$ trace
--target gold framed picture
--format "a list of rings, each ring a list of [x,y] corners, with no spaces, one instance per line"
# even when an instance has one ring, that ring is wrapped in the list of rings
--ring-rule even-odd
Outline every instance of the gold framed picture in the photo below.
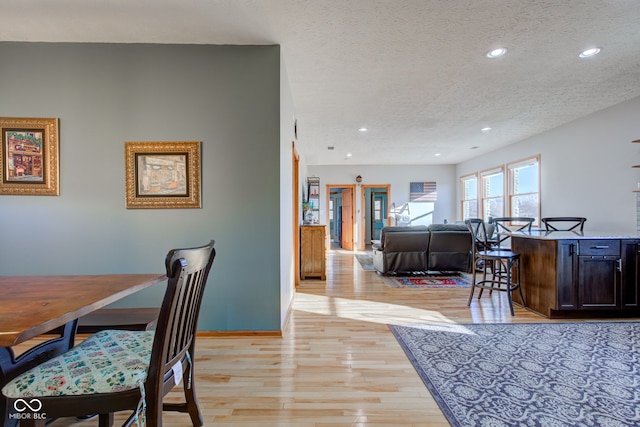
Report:
[[[125,142],[126,186],[126,209],[162,209],[201,208],[200,191],[200,142]]]
[[[18,118],[0,117],[1,146],[0,169],[2,176],[0,182],[0,195],[36,195],[59,196],[59,137],[58,132],[59,124],[57,118]]]

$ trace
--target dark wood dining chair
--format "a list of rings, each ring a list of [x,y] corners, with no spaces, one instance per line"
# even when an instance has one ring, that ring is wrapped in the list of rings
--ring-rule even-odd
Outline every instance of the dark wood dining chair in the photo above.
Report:
[[[583,217],[546,217],[541,219],[542,222],[545,226],[546,231],[574,231],[583,232],[584,224],[587,219]]]
[[[162,426],[162,410],[188,412],[194,427],[204,425],[196,397],[194,380],[195,336],[198,316],[207,279],[215,256],[214,240],[207,245],[195,248],[170,250],[165,261],[168,280],[155,331],[106,330],[98,332],[65,353],[47,361],[16,377],[2,388],[3,395],[7,397],[8,413],[15,413],[14,406],[27,409],[23,403],[28,403],[48,418],[99,414],[99,426],[112,426],[115,412],[129,410],[133,412],[124,425],[139,424],[143,416],[150,427]],[[164,396],[182,381],[185,397],[185,403],[163,403]],[[44,426],[46,420],[36,416],[25,418],[22,412],[21,426]]]

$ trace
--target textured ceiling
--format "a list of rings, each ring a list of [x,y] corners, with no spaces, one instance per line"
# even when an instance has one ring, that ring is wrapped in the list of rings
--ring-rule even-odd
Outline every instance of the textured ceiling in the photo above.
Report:
[[[299,130],[297,143],[308,164],[453,164],[518,141],[599,110],[640,95],[640,1],[631,0],[191,0],[0,0],[0,41],[187,43],[204,44],[280,44],[294,99]],[[492,61],[484,57],[486,52],[501,45],[509,49],[506,56]],[[603,49],[597,57],[579,60],[578,52],[595,45]],[[357,131],[362,125],[370,129],[365,134]],[[494,130],[484,133],[479,130],[487,125]]]

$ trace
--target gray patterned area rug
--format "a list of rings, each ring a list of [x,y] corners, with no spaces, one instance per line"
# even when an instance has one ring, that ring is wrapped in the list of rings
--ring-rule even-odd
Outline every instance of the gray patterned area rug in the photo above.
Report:
[[[389,326],[411,362],[452,426],[539,426],[543,427],[612,426],[640,426],[640,322],[586,322],[581,323],[432,325],[410,326]]]

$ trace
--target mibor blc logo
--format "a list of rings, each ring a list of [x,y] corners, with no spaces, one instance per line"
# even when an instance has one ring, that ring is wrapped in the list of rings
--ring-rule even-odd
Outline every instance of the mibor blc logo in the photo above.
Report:
[[[40,411],[42,408],[42,402],[38,399],[35,398],[31,399],[25,399],[19,398],[14,401],[13,406],[16,412],[9,414],[9,419],[46,419],[46,413]]]

